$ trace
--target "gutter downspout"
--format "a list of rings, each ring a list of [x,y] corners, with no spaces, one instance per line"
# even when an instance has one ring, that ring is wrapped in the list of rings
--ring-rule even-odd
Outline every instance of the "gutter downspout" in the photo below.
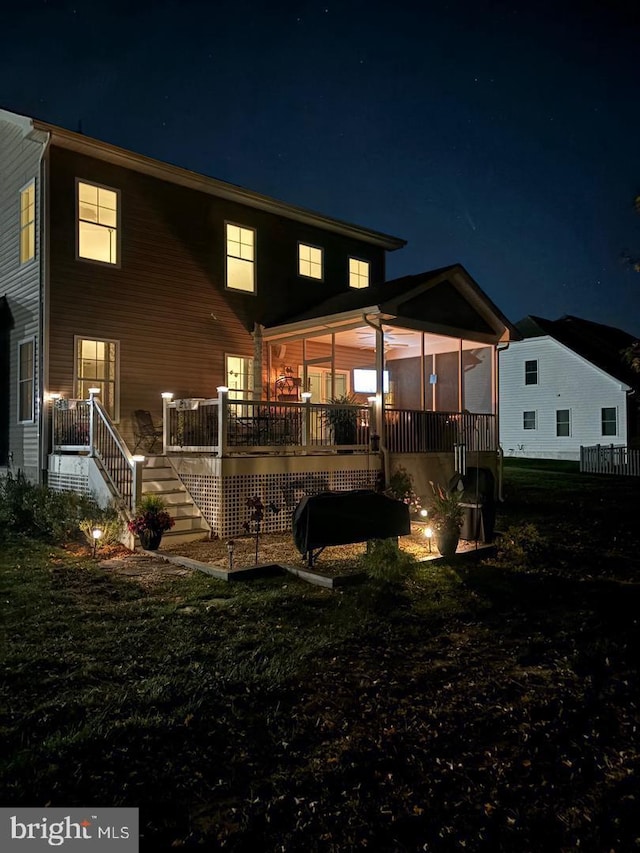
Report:
[[[388,449],[386,443],[385,404],[384,379],[384,333],[382,322],[377,325],[368,319],[367,315],[363,314],[363,322],[376,332],[376,386],[379,390],[376,401],[376,424],[380,441],[380,451],[382,458],[385,487],[390,483],[390,463]]]
[[[495,352],[495,368],[494,372],[495,380],[495,390],[494,394],[495,408],[495,425],[496,435],[498,442],[497,462],[498,476],[498,502],[504,502],[503,489],[503,450],[499,440],[500,432],[500,426],[499,415],[500,411],[499,398],[499,353],[508,349],[510,343],[508,340],[502,348],[497,344]]]

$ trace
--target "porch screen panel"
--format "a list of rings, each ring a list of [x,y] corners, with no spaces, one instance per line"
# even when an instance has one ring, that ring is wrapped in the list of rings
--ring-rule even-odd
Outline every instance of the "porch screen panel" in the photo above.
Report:
[[[230,399],[252,399],[253,395],[254,381],[254,366],[253,359],[248,357],[226,355],[226,384],[229,389],[229,395]]]
[[[458,351],[443,353],[438,353],[435,357],[435,371],[437,378],[435,386],[436,411],[442,411],[457,412],[459,408],[459,400],[458,396],[459,386],[459,377],[458,373],[459,355]]]
[[[469,412],[483,414],[492,414],[492,351],[491,347],[483,347],[475,349],[462,351],[463,383],[463,408]]]
[[[100,388],[100,401],[111,417],[116,419],[116,401],[117,343],[112,341],[78,339],[76,355],[76,397],[80,399],[87,399],[89,395],[89,388],[94,387]]]

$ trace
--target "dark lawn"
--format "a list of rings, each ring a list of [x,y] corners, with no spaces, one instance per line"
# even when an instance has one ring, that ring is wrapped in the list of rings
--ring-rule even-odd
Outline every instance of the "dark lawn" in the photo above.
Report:
[[[623,851],[638,849],[640,834],[637,799],[639,690],[638,483],[512,464],[506,468],[506,499],[499,522],[508,548],[495,559],[463,568],[430,565],[394,594],[383,594],[369,585],[330,592],[290,578],[228,586],[203,575],[159,574],[155,584],[115,574],[51,548],[6,549],[0,560],[2,617],[0,802],[9,805],[128,805],[141,807],[142,850],[161,850],[181,846],[246,851],[350,850]],[[536,533],[511,527],[521,521],[536,524]]]

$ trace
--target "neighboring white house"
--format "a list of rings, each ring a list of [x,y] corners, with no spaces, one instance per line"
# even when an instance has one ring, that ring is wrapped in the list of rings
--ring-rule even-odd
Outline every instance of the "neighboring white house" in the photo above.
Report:
[[[516,325],[524,338],[500,352],[499,396],[501,408],[500,441],[505,456],[574,460],[579,460],[581,445],[629,445],[638,435],[638,396],[639,378],[624,361],[622,351],[635,340],[633,336],[618,329],[567,315],[555,321],[530,316]]]

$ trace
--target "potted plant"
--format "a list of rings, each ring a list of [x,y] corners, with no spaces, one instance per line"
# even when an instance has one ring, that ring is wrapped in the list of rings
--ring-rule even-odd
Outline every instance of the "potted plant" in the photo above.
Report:
[[[429,512],[429,518],[436,535],[436,543],[441,555],[445,557],[452,557],[456,552],[457,547],[464,516],[464,511],[460,503],[461,498],[459,491],[447,491],[437,484],[434,488],[434,495],[431,508]]]
[[[172,528],[175,523],[174,519],[166,510],[166,504],[159,495],[149,494],[142,497],[136,508],[136,515],[128,523],[128,530],[138,536],[142,547],[146,550],[155,550],[159,547],[163,533]]]
[[[352,445],[357,443],[358,412],[357,408],[358,402],[354,394],[346,393],[329,399],[330,408],[325,409],[324,417],[325,423],[333,429],[333,440],[336,445]]]

